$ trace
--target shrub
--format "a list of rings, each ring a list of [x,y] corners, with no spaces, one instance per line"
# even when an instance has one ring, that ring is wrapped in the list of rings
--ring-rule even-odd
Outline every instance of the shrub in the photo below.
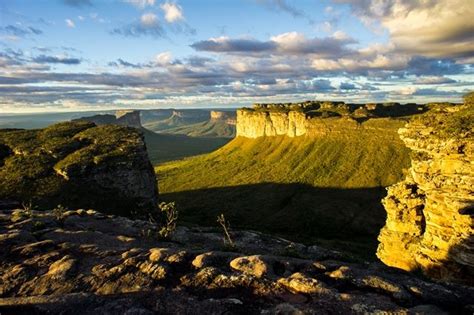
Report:
[[[231,237],[229,232],[230,228],[230,224],[229,223],[225,218],[224,214],[221,214],[217,216],[217,221],[221,226],[223,230],[224,236],[224,246],[226,247],[235,248],[235,245]]]
[[[176,207],[175,202],[165,203],[167,202],[161,202],[158,206],[160,210],[161,214],[163,218],[163,223],[159,231],[159,236],[166,239],[170,237],[172,233],[176,230],[177,222],[179,213]],[[152,217],[152,222],[156,223],[158,221]]]

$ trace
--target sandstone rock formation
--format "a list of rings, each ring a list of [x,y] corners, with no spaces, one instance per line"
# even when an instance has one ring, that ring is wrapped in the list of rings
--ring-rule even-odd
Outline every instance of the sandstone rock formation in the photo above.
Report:
[[[148,222],[103,214],[92,210],[66,211],[60,220],[51,211],[36,211],[13,210],[0,212],[0,313],[7,314],[207,314],[442,314],[446,312],[472,313],[473,288],[438,284],[386,267],[379,263],[357,263],[345,261],[344,255],[316,246],[306,246],[255,232],[231,231],[236,247],[235,252],[223,251],[222,234],[203,228],[179,228],[169,242],[156,238],[157,228]]]
[[[127,126],[136,128],[141,129],[142,127],[140,116],[140,111],[132,110],[117,110],[115,115],[107,114],[96,115],[87,117],[82,117],[78,119],[74,119],[73,121],[84,121],[91,122],[97,125],[102,125],[109,124]]]
[[[379,236],[380,244],[376,255],[387,265],[407,270],[421,269],[428,276],[447,281],[456,281],[474,284],[474,129],[474,108],[457,108],[447,108],[446,112],[428,116],[414,121],[399,130],[400,137],[412,151],[412,164],[406,179],[388,189],[388,195],[383,201],[387,214],[387,221]]]
[[[92,123],[81,121],[82,122],[61,123],[39,130],[4,130],[0,132],[0,145],[5,147],[3,161],[0,165],[0,199],[14,200],[25,203],[30,203],[51,209],[60,204],[66,207],[92,207],[119,214],[130,215],[132,211],[145,211],[155,209],[157,200],[156,181],[152,166],[148,158],[142,134],[134,128],[111,125],[96,126]]]
[[[211,112],[210,110],[210,119],[212,122],[217,121],[222,121],[230,125],[236,125],[236,117],[235,112],[219,111],[212,110]]]

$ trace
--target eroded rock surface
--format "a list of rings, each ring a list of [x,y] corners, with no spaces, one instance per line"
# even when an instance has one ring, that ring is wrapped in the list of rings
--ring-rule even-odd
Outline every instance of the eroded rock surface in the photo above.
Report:
[[[179,228],[169,241],[157,239],[157,228],[148,222],[131,220],[90,210],[67,211],[59,221],[51,211],[0,211],[0,313],[5,314],[55,314],[224,314],[378,314],[391,311],[400,314],[444,314],[449,311],[465,313],[472,311],[473,289],[468,287],[437,284],[377,263],[351,262],[345,255],[316,246],[306,246],[254,232],[244,231],[231,231],[236,247],[231,252],[223,246],[222,234],[208,228]]]
[[[460,107],[459,111],[452,110],[411,122],[406,127],[399,130],[400,137],[413,152],[411,167],[405,180],[389,188],[387,197],[383,201],[387,214],[387,221],[379,236],[380,245],[376,254],[385,264],[407,270],[420,269],[429,276],[447,281],[454,281],[474,284],[474,135],[472,127],[474,117],[472,108]]]

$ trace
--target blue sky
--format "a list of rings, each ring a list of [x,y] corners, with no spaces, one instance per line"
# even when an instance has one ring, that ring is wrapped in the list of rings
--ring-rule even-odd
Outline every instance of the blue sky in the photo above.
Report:
[[[474,2],[462,0],[298,0],[206,0],[48,0],[0,2],[0,113],[21,112],[70,111],[97,109],[181,107],[228,107],[244,106],[254,102],[282,102],[312,99],[344,100],[348,102],[391,101],[407,102],[460,101],[463,94],[473,89],[474,33]]]

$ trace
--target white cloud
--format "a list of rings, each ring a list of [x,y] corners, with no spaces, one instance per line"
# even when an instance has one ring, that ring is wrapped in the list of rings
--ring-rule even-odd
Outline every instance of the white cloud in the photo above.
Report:
[[[165,15],[165,20],[170,23],[173,23],[182,20],[184,20],[184,17],[182,9],[178,4],[170,2],[166,2],[162,4],[161,3],[160,7],[163,11]]]
[[[146,13],[141,16],[140,21],[143,26],[150,27],[155,25],[158,24],[158,19],[156,15],[152,13]]]
[[[171,63],[172,57],[172,53],[168,51],[167,52],[163,52],[155,56],[155,61],[157,65],[167,65]]]
[[[400,51],[432,57],[474,57],[474,2],[470,0],[440,0],[436,1],[428,0],[418,1],[396,0],[371,1],[359,0],[333,0],[351,4],[356,14],[367,24],[378,22],[388,30],[392,41]]]
[[[70,19],[65,19],[65,24],[66,22],[67,27],[71,28],[75,28],[75,23]]]
[[[128,3],[140,9],[142,9],[148,6],[154,6],[155,4],[155,0],[124,0],[124,2]]]

